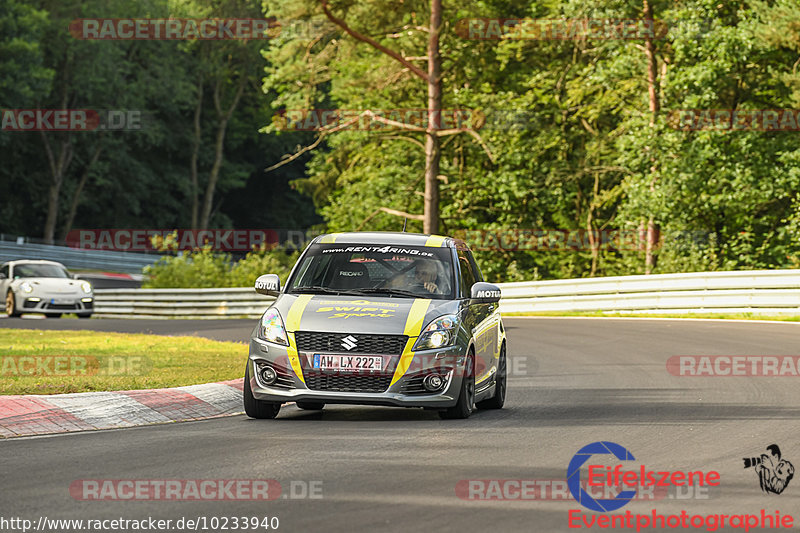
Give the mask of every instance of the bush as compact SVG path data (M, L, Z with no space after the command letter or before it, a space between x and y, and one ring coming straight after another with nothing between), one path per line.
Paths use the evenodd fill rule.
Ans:
M258 276L269 273L277 274L285 284L291 269L300 254L296 251L291 253L281 248L271 249L263 246L248 253L244 259L234 262L229 254L215 253L209 245L176 255L163 256L157 263L144 268L145 280L142 284L143 288L203 288L252 287ZM163 239L155 237L153 243L156 248L162 251L176 252L175 239L170 237Z

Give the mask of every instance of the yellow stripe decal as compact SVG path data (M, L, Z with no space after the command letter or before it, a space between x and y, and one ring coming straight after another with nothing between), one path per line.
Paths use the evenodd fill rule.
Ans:
M287 334L289 343L289 347L287 349L287 355L291 366L294 372L301 382L305 383L301 365L295 340L294 333L289 331Z
M403 376L410 366L414 356L412 348L423 327L423 322L431 301L427 299L415 299L407 317L404 332L409 338L398 363L395 372L391 381L390 386L396 382Z
M287 349L287 355L291 366L298 378L305 383L299 358L297 347L295 340L294 333L299 328L302 315L304 310L308 303L314 296L310 294L303 294L298 297L291 306L286 319L286 326L289 345Z
M295 300L290 308L287 316L286 325L287 331L294 332L298 330L303 312L309 301L313 298L313 294L302 294Z
M425 246L430 247L441 247L445 239L445 237L436 235L433 235L429 237L429 238L426 242Z

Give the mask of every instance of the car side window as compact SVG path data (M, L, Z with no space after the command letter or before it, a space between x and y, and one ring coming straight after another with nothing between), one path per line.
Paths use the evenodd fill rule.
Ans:
M2 265L4 266L0 267L0 274L3 274L5 279L8 279L9 275L9 265Z
M462 251L458 255L460 275L460 292L461 298L469 298L471 294L471 288L475 281L474 274L469 260Z
M467 251L467 256L476 282L480 282L485 281L471 251Z

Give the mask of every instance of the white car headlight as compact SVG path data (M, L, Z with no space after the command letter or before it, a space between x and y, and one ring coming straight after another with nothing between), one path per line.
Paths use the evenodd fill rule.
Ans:
M22 282L20 285L20 289L25 293L29 293L33 292L33 287L30 283L26 282Z
M414 346L413 350L433 349L447 347L455 344L457 331L458 320L456 315L444 315L431 321L428 325L422 332Z
M83 281L80 286L84 293L88 294L92 292L92 286L89 282Z
M264 313L261 319L259 327L259 338L274 343L288 346L287 337L281 316L277 309L271 308Z

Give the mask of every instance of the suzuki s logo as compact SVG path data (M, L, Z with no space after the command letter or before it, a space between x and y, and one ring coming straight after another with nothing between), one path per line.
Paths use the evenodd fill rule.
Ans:
M351 350L357 346L357 339L351 335L348 335L342 339L341 346L347 350Z

